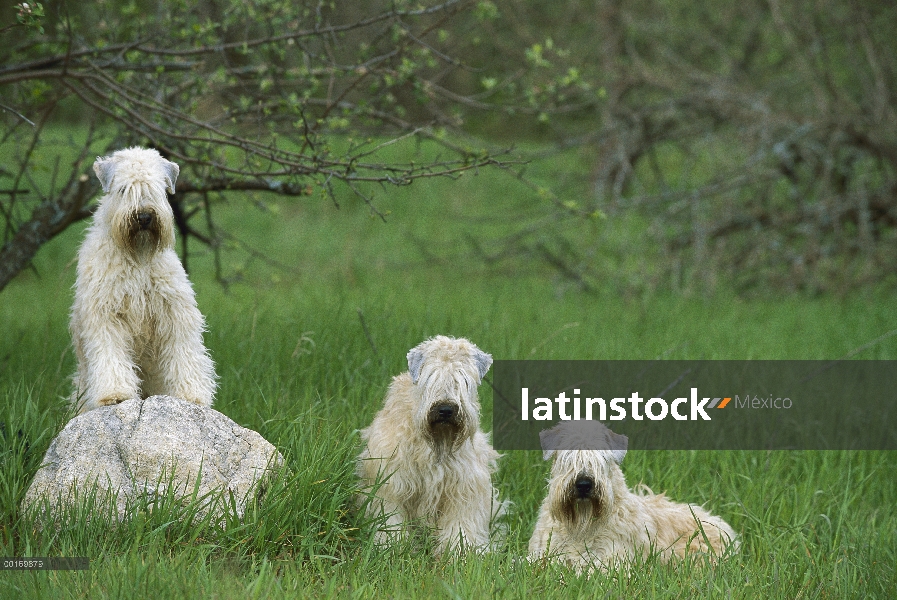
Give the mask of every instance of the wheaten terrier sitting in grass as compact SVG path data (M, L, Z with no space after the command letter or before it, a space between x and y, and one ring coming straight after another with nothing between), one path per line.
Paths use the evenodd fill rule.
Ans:
M541 440L546 460L554 457L548 488L529 547L530 559L546 558L566 562L579 571L604 569L629 562L637 556L645 557L654 552L664 561L689 554L703 553L715 558L729 549L736 551L738 547L737 535L726 522L697 505L675 503L661 494L655 495L643 485L637 494L628 489L619 465L626 453L627 438L612 432L598 421L568 421L541 433Z
M197 306L193 289L173 248L175 235L172 210L165 191L174 193L179 167L151 149L129 148L97 160L93 166L104 192L80 250L70 326L77 362L73 399L80 412L138 397L169 395L206 406L211 405L216 388L214 365L203 343L204 319Z
M368 516L387 516L384 528L377 532L376 539L381 544L405 536L413 520L437 531L436 552L459 551L468 548L480 551L490 549L494 541L491 535L495 521L506 511L491 480L499 456L480 427L480 410L477 388L493 359L467 340L438 336L420 344L407 354L409 371L394 378L388 390L383 408L361 435L366 445L358 460L357 470L366 491L374 491L368 505Z

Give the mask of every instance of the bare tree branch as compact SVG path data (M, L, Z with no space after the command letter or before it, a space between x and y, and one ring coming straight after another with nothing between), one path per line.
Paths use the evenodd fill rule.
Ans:
M90 171L87 156L104 154L126 144L153 146L182 167L177 195L172 198L186 262L190 238L210 247L215 255L216 277L224 281L220 263L221 240L230 240L253 258L263 259L231 233L216 228L211 217L210 193L243 197L259 192L302 199L321 189L337 203L338 185L361 199L378 215L373 185L406 185L418 179L449 177L486 167L511 165L504 152L459 144L459 136L433 132L433 126L452 127L454 105L465 104L466 92L447 89L429 99L419 93L444 72L440 65L459 69L464 63L436 32L457 19L469 19L474 0L454 0L403 10L400 2L374 15L345 18L337 8L302 2L280 6L256 0L223 0L223 4L180 8L159 5L165 17L124 14L118 5L67 6L71 14L47 15L56 22L38 45L26 41L25 32L9 31L19 41L14 54L0 48L0 93L11 118L0 143L12 149L18 171L10 177L0 170L0 187L14 190L0 198L0 209L6 234L1 260L0 291L31 259L40 246L74 222L89 215L94 185L81 179ZM43 123L60 118L57 103L92 114L107 134L91 139L68 173L60 173L60 153L54 159ZM384 159L388 149L414 139L437 144L451 155L398 162ZM331 141L354 133L374 134L378 142L335 150ZM50 154L53 167L48 181L36 159L38 149ZM409 114L410 94L429 102L426 113ZM205 213L208 236L190 223L200 213ZM37 129L29 139L17 125L34 120ZM27 180L36 193L24 198L18 190ZM58 175L78 183L56 190Z

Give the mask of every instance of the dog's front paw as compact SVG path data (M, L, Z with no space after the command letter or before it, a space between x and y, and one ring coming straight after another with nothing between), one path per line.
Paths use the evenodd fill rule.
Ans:
M116 393L112 393L114 394L107 395L103 397L96 402L97 406L102 406L115 405L125 401L133 397L126 394Z
M198 397L197 395L185 394L179 395L173 396L182 399L188 402L197 404L201 406L208 407L212 405L212 400L207 397Z

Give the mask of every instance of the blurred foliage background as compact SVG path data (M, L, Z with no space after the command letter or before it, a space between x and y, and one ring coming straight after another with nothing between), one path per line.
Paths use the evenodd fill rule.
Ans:
M724 286L739 294L847 292L861 286L893 284L897 242L897 43L893 35L897 5L882 2L819 0L810 3L617 0L554 2L513 0L428 3L365 0L349 3L269 0L209 1L99 0L92 2L0 3L0 216L3 228L0 289L28 265L45 242L90 215L98 187L89 167L96 156L130 144L154 145L182 167L175 205L184 259L199 248L214 253L215 276L226 283L234 276L221 267L221 252L259 253L240 234L240 224L222 225L215 208L230 201L252 206L278 195L294 202L365 202L372 214L387 219L390 188L423 179L492 169L509 177L506 190L527 200L519 213L493 215L503 226L464 235L445 246L422 244L420 257L513 270L539 269L554 279L589 290L608 285L634 294L663 290L707 295ZM548 164L552 177L531 176Z

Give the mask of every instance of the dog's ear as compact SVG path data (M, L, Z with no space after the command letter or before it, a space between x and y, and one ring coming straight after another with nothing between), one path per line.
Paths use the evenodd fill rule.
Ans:
M482 379L488 371L493 361L492 356L478 349L474 353L473 358L477 368L479 377L477 383L479 384L482 380Z
M94 171L100 182L102 187L103 193L109 193L115 169L115 162L107 157L98 157L93 166Z
M411 379L413 384L417 384L419 379L421 370L425 357L424 352L418 347L411 349L407 354L407 358Z
M165 174L166 186L170 194L175 194L175 184L179 174L179 167L176 163L163 159L162 161Z
M560 433L556 427L550 429L546 429L539 432L540 444L543 450L543 460L548 460L553 457L558 448L561 432Z
M611 432L609 433L611 448L611 455L618 464L621 464L626 454L628 446L628 437L624 435Z

